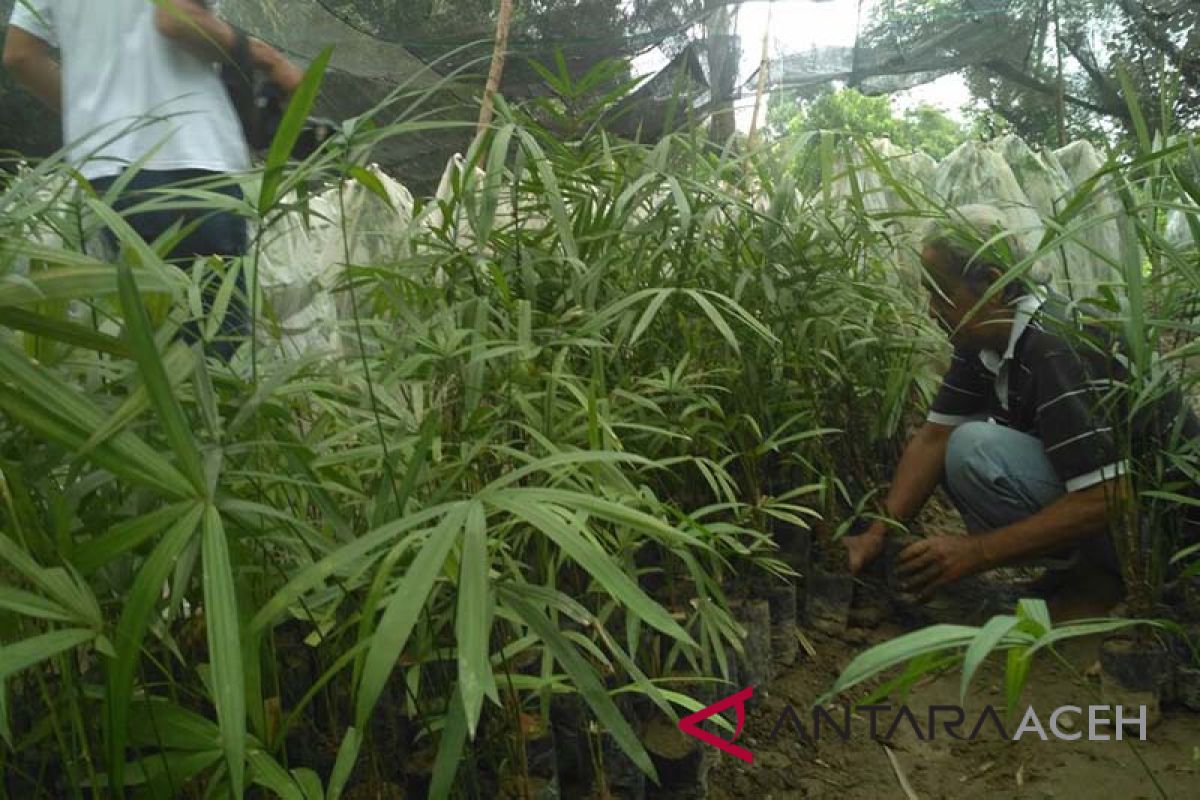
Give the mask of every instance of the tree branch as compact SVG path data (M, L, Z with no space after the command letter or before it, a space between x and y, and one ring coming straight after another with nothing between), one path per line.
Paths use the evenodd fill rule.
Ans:
M1000 59L985 61L982 66L1002 78L1024 87L1052 97L1057 96L1057 87L1028 74ZM1107 116L1123 117L1124 107L1116 108L1097 104L1071 94L1064 94L1065 101L1075 106L1082 108Z
M1172 63L1179 71L1185 81L1191 84L1200 84L1200 56L1191 48L1181 48L1174 43L1167 32L1153 22L1150 12L1143 3L1132 0L1119 0L1119 7L1152 46L1167 56Z
M1171 41L1169 36L1151 21L1144 6L1134 0L1119 0L1119 5L1125 14L1137 27L1149 42L1160 51L1167 55L1177 67L1182 67L1183 55L1178 47Z
M1073 36L1066 36L1061 40L1068 51L1084 70L1097 87L1097 91L1101 98L1103 105L1111 109L1119 109L1116 115L1124 119L1129 119L1127 107L1122 99L1120 87L1100 66L1094 56L1080 40Z

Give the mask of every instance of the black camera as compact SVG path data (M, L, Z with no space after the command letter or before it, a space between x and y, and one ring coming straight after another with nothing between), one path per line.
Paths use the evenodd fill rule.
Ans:
M284 114L286 102L279 88L268 80L264 74L254 68L249 56L249 38L243 31L237 31L237 36L230 60L222 64L221 79L237 113L247 142L253 150L260 151L268 149L273 141ZM316 117L308 117L292 149L291 157L302 159L316 151L322 143L340 131L340 126L332 120Z

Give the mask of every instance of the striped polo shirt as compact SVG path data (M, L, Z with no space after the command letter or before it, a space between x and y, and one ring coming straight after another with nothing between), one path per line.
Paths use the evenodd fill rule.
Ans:
M1083 323L1059 294L1028 294L1017 300L1009 343L1005 354L957 348L927 418L932 422L952 426L975 420L990 420L1041 439L1048 459L1068 491L1078 491L1129 471L1129 464L1120 454L1125 451L1138 458L1164 446L1176 435L1194 443L1200 435L1200 422L1184 403L1178 387L1171 386L1158 393L1153 401L1131 415L1123 387L1129 380L1124 342L1105 327ZM1124 440L1131 444L1124 449L1117 445Z

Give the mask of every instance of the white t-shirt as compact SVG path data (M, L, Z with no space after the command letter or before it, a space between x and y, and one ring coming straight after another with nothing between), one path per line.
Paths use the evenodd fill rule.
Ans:
M62 64L64 141L69 147L68 158L88 179L113 175L157 148L142 168L154 170L195 169L226 173L248 169L251 160L236 113L213 65L204 62L158 32L154 24L155 3L150 0L17 0L10 23L59 48Z

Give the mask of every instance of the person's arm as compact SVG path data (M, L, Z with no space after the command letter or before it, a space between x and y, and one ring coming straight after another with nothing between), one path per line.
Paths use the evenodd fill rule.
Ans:
M963 536L936 536L913 543L901 553L897 569L906 589L927 597L938 588L967 576L1003 565L1060 551L1084 539L1106 532L1114 505L1123 498L1128 486L1122 478L1115 478L1063 496L1040 511L1012 525L982 534Z
M887 517L905 522L914 518L934 491L943 474L946 451L951 434L961 424L982 418L987 412L987 395L994 390L991 376L979 365L978 352L957 347L951 357L950 365L932 402L926 422L909 441L897 467L883 509ZM887 528L884 522L875 522L861 535L844 537L842 541L847 549L851 574L856 574L882 554Z
M894 479L885 498L884 513L894 520L906 521L914 518L935 490L942 477L947 446L954 427L927 421L908 442L896 469ZM855 574L881 554L888 526L881 521L875 521L861 535L844 537L843 541L848 551L850 571Z
M237 40L237 32L232 26L222 20L198 0L164 0L155 10L155 26L160 34L176 42L199 58L213 62L230 59ZM279 51L258 39L251 37L249 41L249 57L254 66L267 73L269 80L288 95L294 92L303 76L302 71L286 59Z
M11 25L7 29L2 61L4 68L12 74L18 83L30 91L44 104L57 113L61 113L62 97L61 67L51 54L50 45L44 40L20 27Z
M983 569L988 569L1018 560L1051 554L1083 539L1106 532L1114 509L1126 494L1127 482L1123 479L1112 479L1082 490L1068 493L1037 513L1012 525L974 537L980 539L984 556Z

